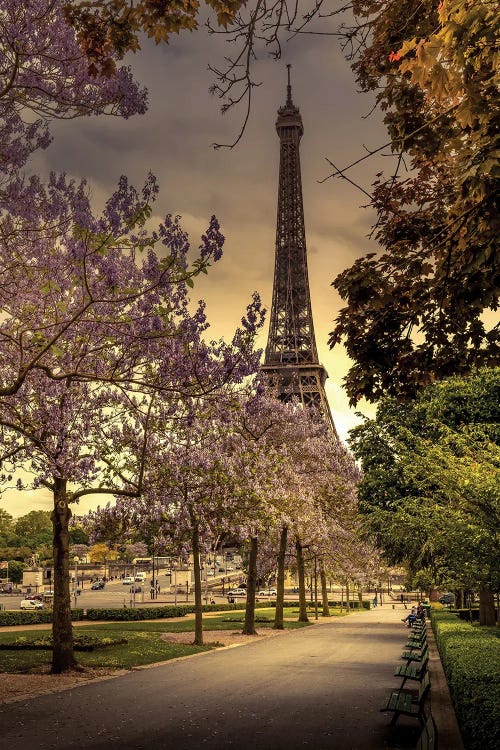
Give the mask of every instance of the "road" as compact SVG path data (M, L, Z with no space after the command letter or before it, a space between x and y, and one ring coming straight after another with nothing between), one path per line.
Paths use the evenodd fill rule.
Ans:
M76 599L76 607L86 609L96 607L105 607L118 608L123 607L125 602L127 607L131 606L132 596L129 585L123 585L121 580L108 581L104 589L95 591L91 590L91 582L86 580L80 594ZM135 606L157 604L161 605L174 603L174 595L166 592L170 592L170 577L162 573L157 578L160 585L160 596L152 601L150 597L150 574L147 579L145 585L141 585L142 591L135 594ZM21 601L25 597L21 594L0 594L0 608L8 610L18 609ZM193 593L186 598L185 588L177 594L177 604L188 602L193 603ZM226 578L225 588L226 592L230 586L235 586L242 576L241 571L236 571L229 574L234 581L229 585ZM222 586L222 575L207 580L210 587L214 580ZM215 599L218 603L227 602L227 598L216 594ZM75 606L75 599L72 594L71 600L72 606ZM214 593L208 588L208 598Z
M412 723L394 745L389 728L389 718L378 710L389 691L395 687L394 666L398 661L405 635L398 610L385 607L253 643L243 646L207 653L66 691L4 706L0 712L0 733L4 746L12 750L27 750L30 746L40 750L69 750L73 748L136 750L222 750L228 747L243 750L377 750L388 747L412 747L416 734Z

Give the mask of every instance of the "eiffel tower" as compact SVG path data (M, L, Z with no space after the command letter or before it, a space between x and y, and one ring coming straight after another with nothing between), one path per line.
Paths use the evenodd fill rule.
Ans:
M264 362L260 369L266 374L269 384L277 390L277 395L281 400L288 401L295 397L305 405L318 408L336 436L335 428L324 389L327 373L325 369L319 362L314 331L308 276L299 148L304 129L299 109L292 101L289 64L288 71L287 99L285 105L279 108L276 127L280 142L280 160L274 280L269 332Z

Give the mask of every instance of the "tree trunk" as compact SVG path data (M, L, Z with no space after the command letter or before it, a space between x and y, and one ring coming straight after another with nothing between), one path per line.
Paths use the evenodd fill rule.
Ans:
M299 589L299 622L309 622L307 614L306 594L305 585L305 578L304 561L302 549L302 546L298 538L296 542L297 570Z
M287 542L288 528L286 525L282 527L280 539L280 543L277 564L277 592L274 629L284 629L283 611L284 595L285 560Z
M492 590L486 586L482 586L480 589L479 614L479 622L480 626L495 626L496 622L495 617L494 596Z
M251 537L250 542L250 551L248 565L247 588L247 596L245 614L245 620L242 633L246 635L256 635L255 622L255 602L257 578L257 563L258 541L257 537Z
M464 588L460 588L455 590L455 608L458 609L462 609L464 606Z
M193 522L192 529L192 544L194 572L194 592L195 614L195 635L193 643L200 646L203 645L203 627L202 604L202 587L201 580L200 557L199 530L199 526L197 522Z
M319 566L320 572L320 577L322 593L322 601L323 605L322 614L323 617L329 617L330 613L328 599L327 581L322 558L320 558Z
M363 605L363 592L362 585L360 582L358 585L358 607L359 611L362 611Z
M346 604L347 612L350 613L350 589L349 580L346 580Z
M54 478L54 509L51 515L53 527L53 557L54 567L53 578L54 588L52 632L53 636L53 647L51 673L58 674L72 669L77 666L73 650L73 637L71 611L71 600L69 582L69 521L72 515L68 504L67 493L67 480L59 478Z

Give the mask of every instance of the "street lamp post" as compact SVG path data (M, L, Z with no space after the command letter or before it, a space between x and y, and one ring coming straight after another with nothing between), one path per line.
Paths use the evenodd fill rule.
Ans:
M151 598L154 599L156 594L156 590L155 569L155 564L154 549L153 547L152 556L152 575L151 590L151 594L152 594Z
M315 620L318 620L318 602L317 579L317 555L315 552L314 557L314 585L315 607Z
M73 586L74 604L75 609L77 605L78 587L78 578L77 561L75 557L74 564L75 565L74 572L74 582Z

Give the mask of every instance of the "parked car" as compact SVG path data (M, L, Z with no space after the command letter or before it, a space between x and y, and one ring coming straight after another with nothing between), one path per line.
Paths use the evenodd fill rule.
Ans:
M146 579L146 573L142 572L140 572L135 575L135 582L144 583Z
M446 605L454 604L455 600L455 595L451 592L445 592L438 600L441 604Z
M133 593L141 593L142 591L142 587L139 585L133 584L130 589L130 592Z
M20 604L20 610L29 610L42 609L43 605L41 601L33 599L23 599Z
M246 590L241 588L237 588L229 591L228 590L227 596L230 597L237 597L246 596L247 594Z
M122 582L123 585L130 585L134 583L134 577L130 575L127 576L126 575Z
M105 585L104 581L95 581L91 586L91 590L99 590L104 589Z
M266 590L261 590L258 592L258 596L277 596L277 589L275 588L271 588Z

